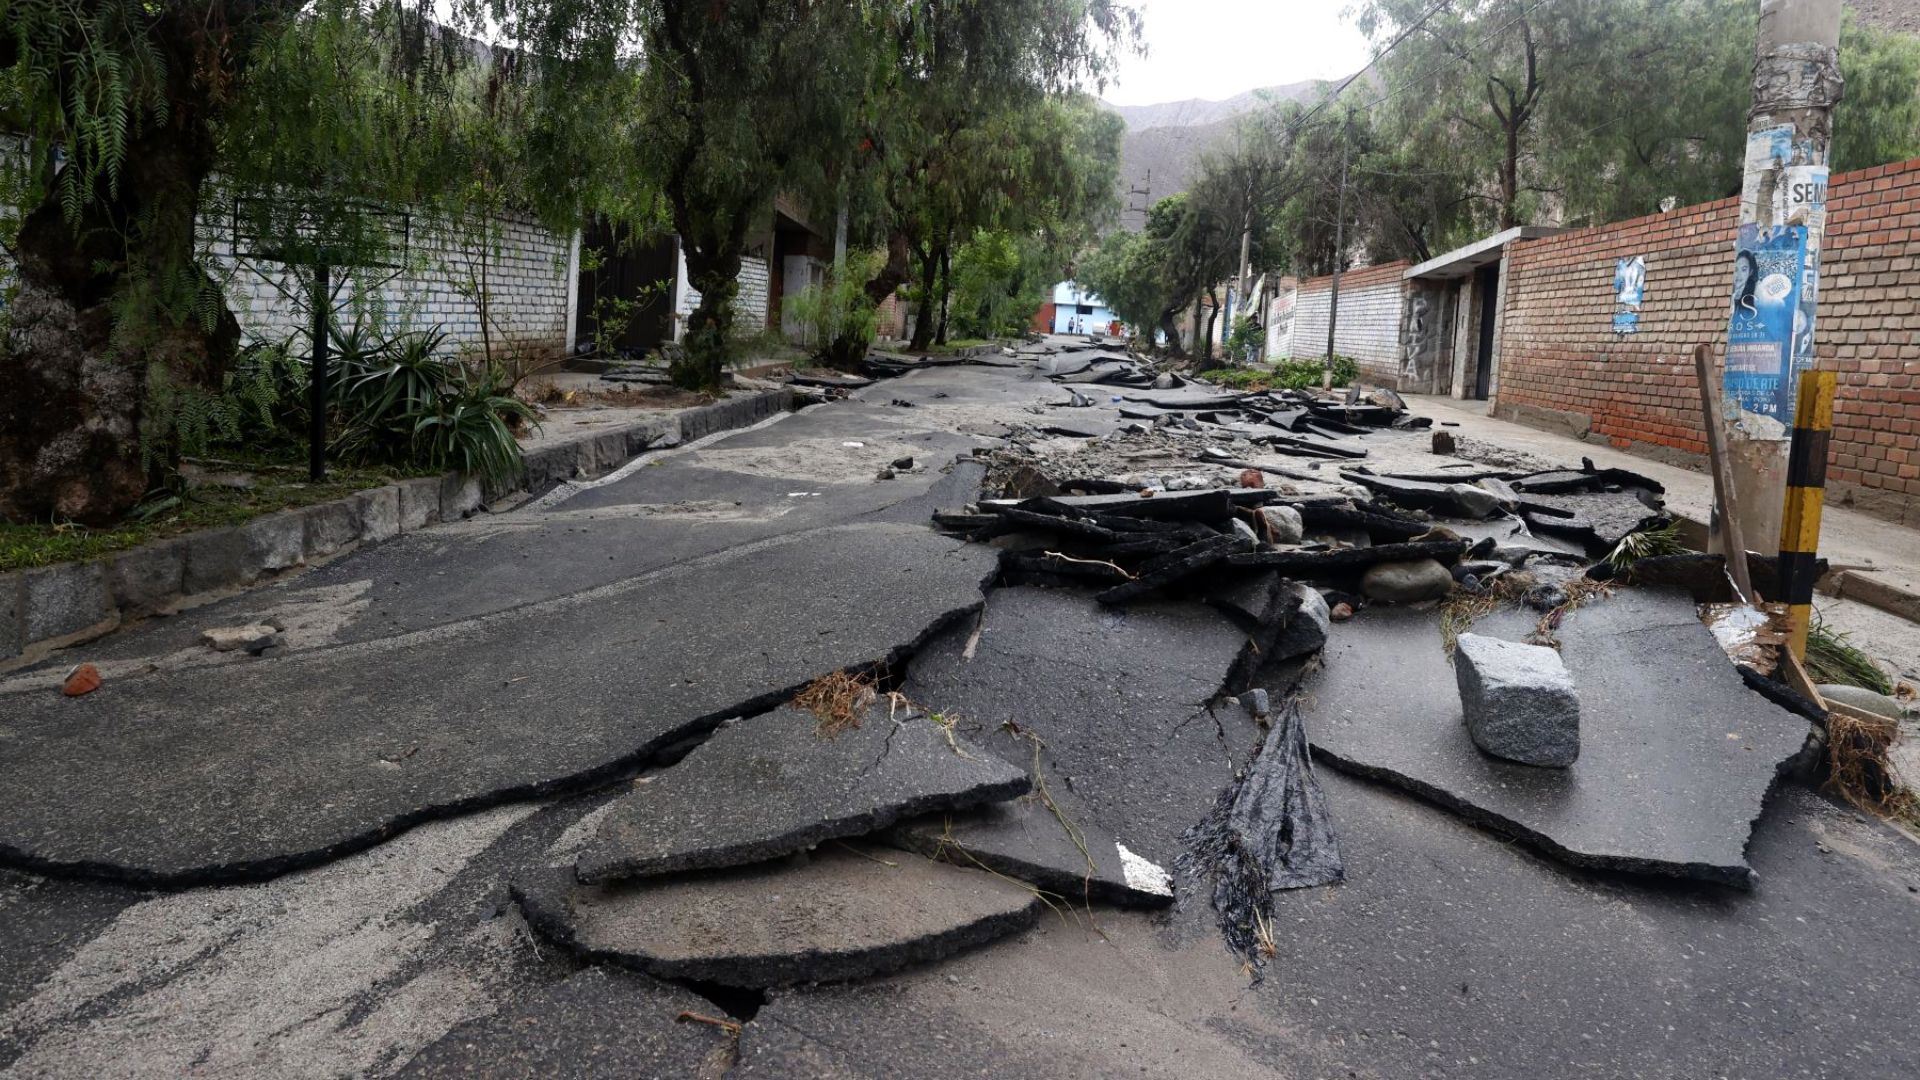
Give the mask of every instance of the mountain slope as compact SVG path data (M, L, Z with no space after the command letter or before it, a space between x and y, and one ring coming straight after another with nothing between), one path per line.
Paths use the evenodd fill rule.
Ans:
M1143 225L1143 208L1158 200L1185 190L1200 154L1229 131L1235 118L1272 100L1312 100L1325 84L1319 81L1301 81L1247 92L1218 102L1195 99L1155 104L1107 107L1128 125L1121 147L1122 221L1125 227L1135 230Z

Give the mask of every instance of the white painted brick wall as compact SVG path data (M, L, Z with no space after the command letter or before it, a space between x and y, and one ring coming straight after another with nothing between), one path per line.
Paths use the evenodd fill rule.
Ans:
M1376 380L1396 379L1400 368L1400 322L1402 311L1402 288L1398 279L1353 288L1343 283L1335 345L1336 353L1354 358ZM1318 358L1325 355L1331 294L1327 289L1303 290L1298 291L1289 357Z
M490 340L494 350L558 351L567 348L572 322L571 237L552 233L531 218L506 214L487 222L443 223L413 219L403 268L365 271L335 285L336 322L349 326L359 316L386 332L443 327L455 347L477 350ZM305 333L312 316L305 290L279 265L234 255L225 237L211 234L202 237L212 253L216 273L224 273L229 302L248 337L270 341Z
M336 321L350 326L357 315L380 327L384 334L443 325L454 347L477 350L483 342L479 282L485 274L489 330L495 350L559 351L568 347L573 319L572 238L550 232L531 218L509 213L488 224L451 225L414 218L404 268L364 272L353 279L334 281ZM309 291L280 264L233 255L229 225L203 218L200 240L211 272L222 284L247 339L276 341L297 335L301 352L312 321ZM0 253L0 286L11 276L12 263Z
M770 300L769 293L770 268L767 260L749 256L744 258L738 278L739 290L735 303L735 333L756 333L766 327ZM676 308L675 338L681 335L686 317L699 305L701 294L688 282L681 291L680 301ZM687 282L687 268L683 253L678 263L681 281Z

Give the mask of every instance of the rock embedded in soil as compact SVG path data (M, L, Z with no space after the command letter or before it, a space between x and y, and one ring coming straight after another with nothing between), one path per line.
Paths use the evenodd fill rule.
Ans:
M1455 584L1451 572L1437 560L1423 559L1414 561L1380 563L1368 568L1361 580L1361 591L1371 599L1392 603L1411 603L1445 597Z
M1548 767L1567 767L1578 759L1580 747L1579 706L1571 677L1555 648L1498 639L1465 632L1457 637L1454 665L1467 730L1476 745L1491 755L1525 764Z

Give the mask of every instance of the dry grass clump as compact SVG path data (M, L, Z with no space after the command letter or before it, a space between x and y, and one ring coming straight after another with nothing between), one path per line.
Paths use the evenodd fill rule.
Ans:
M856 674L843 670L818 678L794 696L792 704L813 714L818 722L816 730L821 737L832 738L858 727L863 713L878 697L878 678L872 673Z

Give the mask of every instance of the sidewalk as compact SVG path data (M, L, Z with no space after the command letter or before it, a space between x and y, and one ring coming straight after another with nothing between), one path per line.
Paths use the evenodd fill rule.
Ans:
M1704 528L1712 501L1711 479L1704 473L1484 415L1485 404L1443 397L1407 395L1408 408L1441 424L1458 425L1444 429L1507 451L1530 455L1552 463L1576 466L1583 456L1598 466L1629 469L1664 484L1668 510ZM1920 532L1841 508L1829 507L1823 512L1820 553L1835 568L1820 584L1821 591L1866 603L1920 623ZM1472 457L1463 447L1460 457Z

